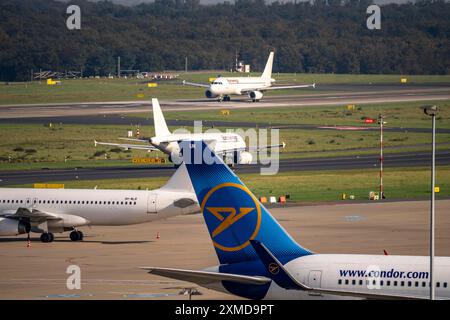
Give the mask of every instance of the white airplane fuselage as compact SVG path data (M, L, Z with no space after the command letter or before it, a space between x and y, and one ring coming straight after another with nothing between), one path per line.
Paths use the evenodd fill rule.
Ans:
M284 266L297 281L316 289L339 291L349 291L360 293L400 296L425 299L429 297L430 289L429 257L425 256L362 255L356 254L314 254L294 259ZM313 293L303 290L285 290L272 281L264 293L263 299L358 299L357 295L344 296L336 294L321 294ZM436 299L450 299L450 257L435 257L434 280L436 284ZM216 283L206 288L239 295L239 291L224 287ZM206 270L219 272L218 266Z
M205 94L208 97L213 98L221 96L232 95L242 95L244 90L247 95L247 91L255 88L264 89L270 87L275 80L273 79L265 80L260 77L219 77L211 84L209 88Z
M14 211L20 208L28 208L54 214L63 219L47 221L49 232L62 232L74 227L85 225L95 225L112 226L136 224L173 216L181 214L193 213L199 210L198 205L192 205L184 208L174 205L175 201L181 199L190 199L196 203L195 195L187 191L183 192L158 189L150 191L130 190L45 189L19 188L1 188L0 193L0 212ZM15 220L7 218L0 218L0 235L12 235L8 231Z

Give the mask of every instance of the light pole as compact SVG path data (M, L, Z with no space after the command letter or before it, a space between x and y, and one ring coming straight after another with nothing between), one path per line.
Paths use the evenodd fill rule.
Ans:
M438 108L434 105L432 106L424 106L423 109L425 114L432 117L432 158L431 165L432 169L431 176L431 196L430 219L430 300L434 300L435 298L434 267L435 241L435 178L435 119Z
M380 125L380 192L379 199L385 199L383 183L383 162L384 158L383 153L383 125L387 122L384 122L384 116L383 114L379 114L378 118L378 122Z

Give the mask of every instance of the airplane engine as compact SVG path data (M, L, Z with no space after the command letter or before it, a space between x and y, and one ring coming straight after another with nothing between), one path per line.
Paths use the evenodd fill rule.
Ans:
M250 100L251 98L253 102L258 101L263 98L263 93L259 91L251 91L250 93L249 91L249 95L248 93Z
M24 234L30 232L31 228L30 224L28 222L20 221L12 219L4 218L0 218L0 236L15 236L20 234Z
M170 162L176 164L176 165L180 165L181 164L183 159L179 152L172 152L168 157Z
M211 92L213 91L208 90L205 91L205 96L208 98L214 98L219 97Z
M243 151L245 152L241 152L239 156L239 160L238 163L241 164L251 164L253 157L251 153L249 152Z

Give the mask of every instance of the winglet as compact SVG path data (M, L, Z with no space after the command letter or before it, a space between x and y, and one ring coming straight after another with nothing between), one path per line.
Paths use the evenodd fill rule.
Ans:
M182 84L185 85L186 81L184 80L183 79Z
M97 147L98 142L94 139L94 146Z
M313 83L312 87L315 88L316 84L317 83Z

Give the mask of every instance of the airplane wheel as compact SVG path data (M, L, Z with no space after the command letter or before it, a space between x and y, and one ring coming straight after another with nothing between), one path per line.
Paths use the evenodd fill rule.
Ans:
M46 243L51 242L53 238L53 235L51 233L45 232L41 234L40 238L41 242Z
M70 239L73 241L77 241L82 240L79 238L82 238L82 234L80 237L80 232L75 230L71 232L70 235Z
M82 241L84 237L84 236L83 232L79 231L78 230L79 236L79 240Z
M54 234L52 233L48 233L49 237L50 235L50 240L47 242L53 242L54 240Z

